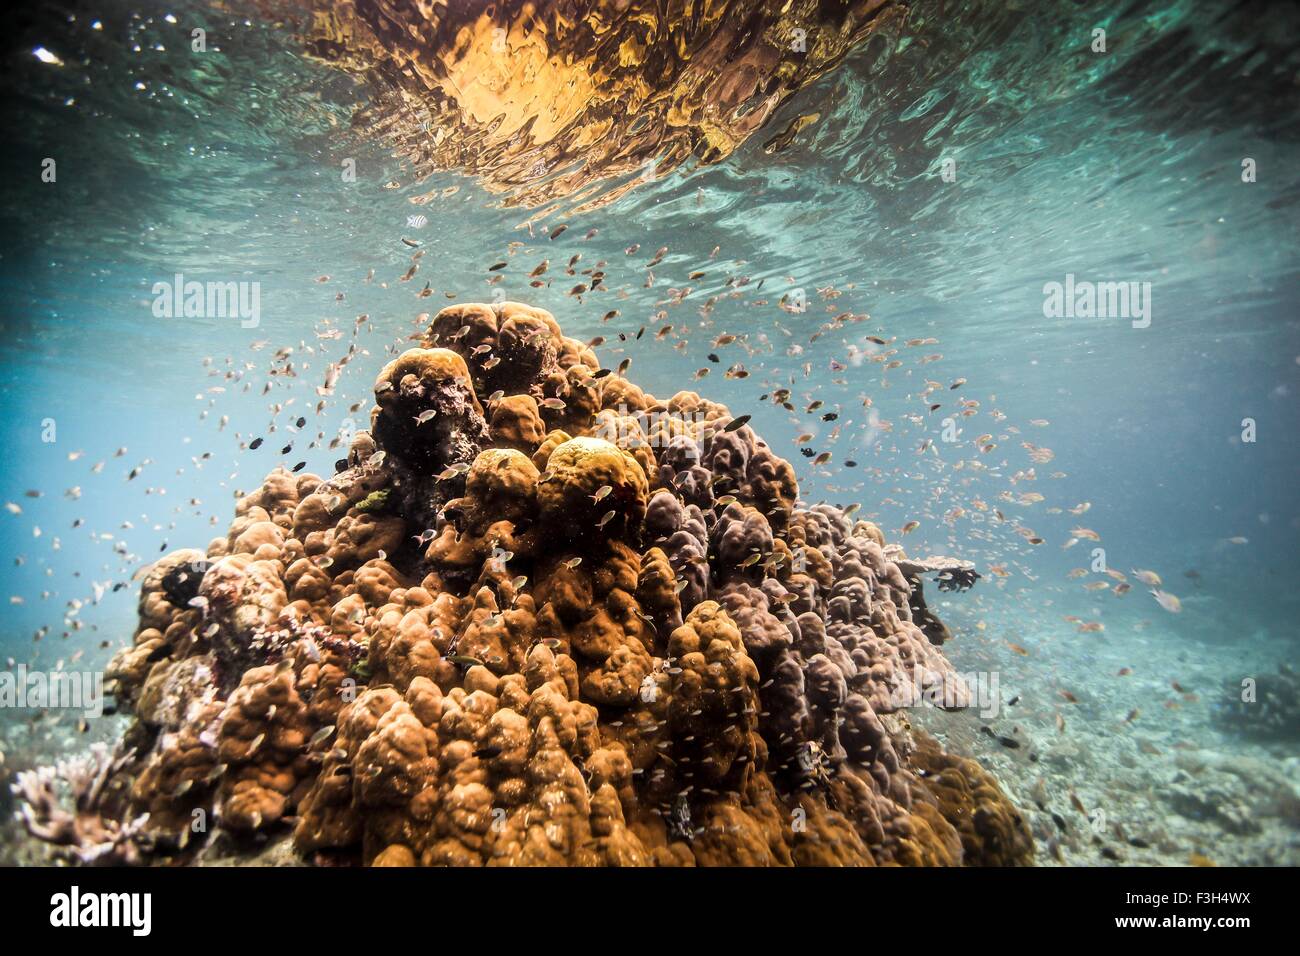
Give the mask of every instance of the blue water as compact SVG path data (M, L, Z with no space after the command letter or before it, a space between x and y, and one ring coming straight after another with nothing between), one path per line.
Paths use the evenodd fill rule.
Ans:
M236 492L254 487L278 462L328 474L339 453L326 447L348 418L364 427L374 372L442 304L505 297L549 308L572 337L606 336L604 364L632 357L631 379L661 397L687 387L753 415L754 428L798 467L803 498L860 502L892 539L912 520L908 552L961 554L986 571L976 591L938 604L957 637L948 653L959 664L1005 667L1052 715L1059 686L1129 709L1231 754L1239 745L1215 730L1213 683L1296 656L1300 357L1298 17L1292 4L923 2L787 101L764 127L716 165L692 160L594 210L510 206L472 170L416 170L355 114L380 96L382 83L307 57L290 30L190 3L132 5L110 1L29 15L8 43L0 237L2 498L22 511L0 514L2 656L49 667L79 651L100 665L132 635L137 569L163 552L224 534ZM189 279L260 282L259 326L227 318L155 318L151 288L181 272ZM1150 319L1045 317L1045 283L1079 280L1150 283ZM1094 547L1134 585L1128 594L1083 590ZM605 289L575 297L562 266L579 252L578 272L605 260ZM1115 697L1112 661L1151 662L1151 684ZM316 395L327 365L345 355L359 314L358 350L329 398ZM1154 569L1183 610L1165 612L1130 570ZM943 422L965 398L980 402L955 443L942 441ZM1197 683L1202 700L1162 709L1156 687ZM819 114L782 151L764 147L797 116ZM804 433L832 461L816 468L794 442ZM900 367L886 369L868 335L892 341ZM192 56L187 37L202 24L216 49ZM802 288L807 311L782 311L778 299ZM795 415L760 399L788 386ZM549 284L531 288L528 272L546 257ZM420 271L403 282L413 251L403 237L421 243ZM268 376L284 346L295 374ZM1107 53L1088 49L1095 26L1108 30ZM1067 616L1104 623L1105 632L1079 632ZM845 311L870 317L838 328L824 325ZM1051 461L1035 463L1021 443L1051 450ZM57 182L40 181L45 157L57 160ZM1099 535L1064 548L1077 526ZM722 332L745 336L743 343L714 346ZM749 377L723 377L738 362ZM356 182L339 174L354 159Z

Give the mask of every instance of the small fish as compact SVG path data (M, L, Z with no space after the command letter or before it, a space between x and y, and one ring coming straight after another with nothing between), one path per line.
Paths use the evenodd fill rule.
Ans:
M612 520L616 515L616 511L611 510L606 512L596 524L596 529L601 529Z
M751 416L747 414L733 419L724 427L724 432L733 432L742 427L750 421Z
M541 405L549 409L558 410L562 410L567 407L565 402L561 399L552 397L549 397L542 400Z
M612 486L608 485L603 485L591 496L590 496L593 503L598 503L610 494L613 490Z
M466 668L477 666L482 666L483 662L477 658L467 655L458 655L452 656L446 659L453 663Z
M422 425L433 419L437 414L436 410L431 408L423 411L413 419L417 425Z
M1133 569L1132 573L1141 582L1151 588L1158 588L1162 587L1162 581L1159 575L1152 571L1140 569Z
M575 569L582 563L582 557L580 556L563 562L564 566L570 570Z
M1182 609L1181 600L1176 596L1158 589L1150 591L1162 608L1171 613L1180 613Z
M920 526L920 522L916 520L910 520L900 530L900 535L905 535L910 533L915 530Z

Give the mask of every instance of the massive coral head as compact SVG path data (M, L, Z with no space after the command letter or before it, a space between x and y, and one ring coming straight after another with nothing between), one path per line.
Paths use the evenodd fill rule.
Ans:
M190 859L225 841L242 852L291 831L295 850L310 860L384 865L585 864L629 865L1022 863L1033 858L1027 827L990 775L912 730L907 711L940 685L962 706L966 689L928 635L947 637L919 594L921 566L887 544L879 528L834 505L800 503L794 469L724 406L685 391L662 401L609 370L541 308L506 303L453 306L434 317L420 344L387 364L377 377L372 417L329 479L277 470L238 503L230 531L201 550L173 551L144 576L135 644L117 654L111 672L119 700L137 718L127 737L135 751L112 765L92 813L61 824L45 790L29 786L32 831L59 842L99 840L128 861L154 854ZM213 832L194 840L196 814L214 821Z

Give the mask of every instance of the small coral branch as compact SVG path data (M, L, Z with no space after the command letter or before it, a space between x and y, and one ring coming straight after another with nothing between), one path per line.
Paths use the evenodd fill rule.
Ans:
M145 849L139 843L140 832L148 818L148 813L122 823L103 812L105 789L110 778L133 761L134 751L123 751L120 745L111 752L105 744L95 744L87 755L59 761L55 766L45 766L19 773L12 789L21 804L17 816L33 836L52 845L57 856L82 865L138 865Z

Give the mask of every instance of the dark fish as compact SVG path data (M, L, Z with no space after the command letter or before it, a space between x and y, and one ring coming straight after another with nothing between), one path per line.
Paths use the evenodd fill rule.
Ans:
M301 461L292 468L292 472L296 473L302 470L306 466L307 462L305 461Z
M731 420L724 428L724 432L732 432L737 430L742 427L750 421L751 415L745 414Z
M260 437L255 439L251 442L249 446L250 450L255 450L261 447L263 443L264 439Z

